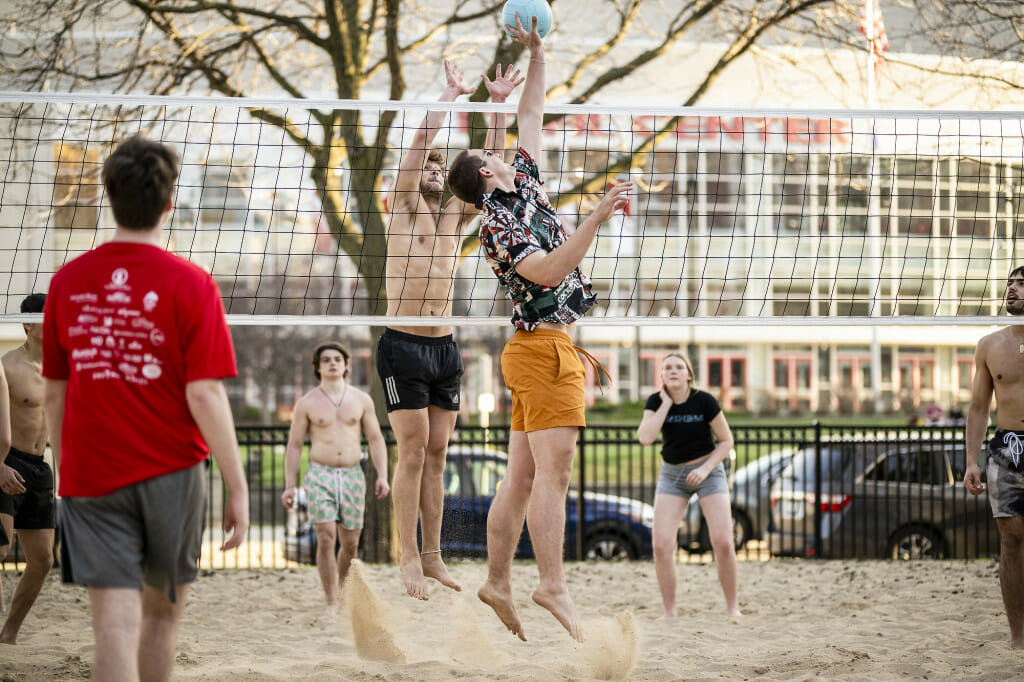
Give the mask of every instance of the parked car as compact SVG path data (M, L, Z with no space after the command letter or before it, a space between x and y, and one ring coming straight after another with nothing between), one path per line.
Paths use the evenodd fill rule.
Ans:
M920 440L900 443L848 442L827 443L821 447L820 467L813 446L800 450L773 484L770 492L771 528L768 534L770 552L777 555L909 559L992 556L998 552L998 533L985 495L972 496L961 486L967 462L963 443ZM815 527L820 535L820 553L816 546Z
M731 498L735 547L739 551L749 540L760 540L769 524L770 516L769 496L771 485L795 454L796 449L788 448L769 453L739 468L732 477ZM708 528L699 504L698 496L695 492L689 499L679 532L679 546L691 553L704 553L711 550Z
M491 447L456 445L449 448L444 476L444 520L442 525L441 548L446 556L487 556L486 525L487 515L498 487L506 474L507 456L505 452ZM654 507L639 500L600 493L587 492L584 496L583 513L585 534L582 540L582 557L587 559L618 560L649 558L653 555L651 533ZM301 491L296 510L289 514L285 545L285 558L303 563L315 563L316 545L315 531L306 519L305 498ZM576 559L576 536L580 518L578 494L570 492L566 505L565 556ZM532 558L533 554L528 532L525 527L515 554L517 558Z

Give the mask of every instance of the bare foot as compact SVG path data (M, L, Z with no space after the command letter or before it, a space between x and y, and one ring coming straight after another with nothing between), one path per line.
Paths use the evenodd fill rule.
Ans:
M676 618L676 614L674 613L670 613L666 612L661 616L656 619L657 620L668 620Z
M338 612L338 603L327 603L325 606L325 614L329 616L336 616Z
M415 598L423 600L429 600L429 594L427 584L423 573L423 569L418 557L412 561L408 562L402 562L400 568L402 579L408 595Z
M1010 644L1010 648L1016 650L1024 650L1024 641L1017 641L1011 640Z
M478 591L477 595L479 599L492 608L509 631L523 641L527 641L516 609L511 597L510 591L498 589L488 581Z
M554 593L545 591L538 588L533 594L534 602L551 612L569 633L572 638L579 642L583 641L582 631L578 621L576 610L566 588Z
M422 572L425 577L435 579L443 585L452 589L457 592L461 591L461 587L452 577L442 559L440 553L432 553L421 556Z
M735 608L728 610L728 615L732 617L740 617L743 615L742 614L738 608Z

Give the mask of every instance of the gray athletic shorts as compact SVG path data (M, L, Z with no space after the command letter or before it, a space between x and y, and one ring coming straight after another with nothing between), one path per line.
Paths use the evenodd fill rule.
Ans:
M996 431L989 445L988 459L986 468L987 484L990 505L995 518L1007 518L1024 516L1024 455L1022 451L1024 444L1024 434L1001 430Z
M142 589L142 583L166 592L173 603L176 599L176 587L196 580L202 539L207 491L206 468L202 462L195 466L134 484L100 497L65 497L60 500L58 519L61 535L61 565L63 582L93 587Z
M724 467L720 462L699 486L694 487L689 485L686 480L690 472L699 466L704 462L673 464L662 461L656 490L656 494L668 494L688 498L696 491L701 499L712 495L729 492Z

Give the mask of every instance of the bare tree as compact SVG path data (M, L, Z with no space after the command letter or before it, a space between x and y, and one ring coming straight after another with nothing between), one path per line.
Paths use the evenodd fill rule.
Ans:
M978 107L985 107L1002 100L1007 92L1024 91L1024 70L1021 66L1024 46L1024 5L1017 0L874 0L874 7L879 10L884 21L875 28L884 30L888 52L884 55L883 88L890 93L899 93L901 106L916 97L923 106L948 106L946 98L960 93L954 88L936 87L937 83L946 85L957 78L978 97ZM851 81L850 62L841 60L852 54L864 55L864 65L871 49L866 33L865 5L863 1L834 6L830 11L817 13L816 21L801 24L796 32L783 28L784 43L807 46L819 52L821 61L814 61L816 73L808 75L849 88L859 85ZM820 74L825 64L831 64L826 76ZM792 57L789 62L796 68L802 66ZM856 76L864 81L868 76L863 71Z
M360 99L370 92L397 101L407 97L410 64L439 63L443 54L460 48L459 41L474 36L495 36L491 64L515 62L522 49L500 31L502 0L456 0L450 3L376 0L8 0L0 25L0 72L10 86L26 90L96 90L156 94L208 93L239 97L282 93L300 99L328 92L341 99ZM548 95L573 103L585 103L614 84L626 82L640 69L660 63L669 79L677 67L662 58L682 41L711 44L718 56L679 103L696 104L737 59L779 30L795 36L827 15L850 12L847 0L686 0L677 4L651 0L564 0L551 2L562 23L551 37L571 59ZM254 119L279 128L307 155L309 176L323 204L323 213L339 248L352 258L369 295L371 315L386 311L384 283L385 215L379 188L396 113L385 111L369 133L358 110L312 110L313 126L301 125L279 112L254 106L247 111ZM608 174L631 167L676 127L677 120L667 120L656 134L556 198L556 203L575 200L602 187ZM347 176L348 205L343 205L342 177L330 171L343 165L359 170ZM479 147L485 127L471 120L472 143ZM482 85L470 99L487 99ZM466 250L473 248L474 237L467 237Z

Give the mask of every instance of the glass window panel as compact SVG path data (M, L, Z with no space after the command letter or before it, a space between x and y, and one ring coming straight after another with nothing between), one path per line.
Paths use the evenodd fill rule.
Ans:
M722 359L708 360L708 385L714 387L718 387L722 386Z
M798 388L810 388L811 364L809 360L797 360L797 384Z
M853 384L853 362L840 360L838 364L838 369L840 377L840 387L846 389L852 388Z
M721 152L707 152L705 155L705 171L709 174L713 175L718 174L728 174L741 175L743 166L743 153Z
M974 215L991 215L991 197L988 192L972 191L959 190L957 194L956 199L956 206L958 213L963 214L963 212Z
M972 159L960 159L958 164L957 175L959 181L964 182L988 182L989 176L988 164L983 164L976 160Z
M733 359L731 363L731 386L736 387L745 387L745 360L741 359Z
M774 362L775 376L775 386L778 388L788 388L788 362L777 358Z
M971 363L967 362L957 362L958 370L958 387L963 390L970 390L971 386L971 377L970 375Z
M934 163L932 160L915 158L904 158L897 159L896 164L896 174L900 180L913 182L932 178L934 171Z
M934 364L929 362L924 362L920 364L921 382L921 390L930 390L934 388Z

